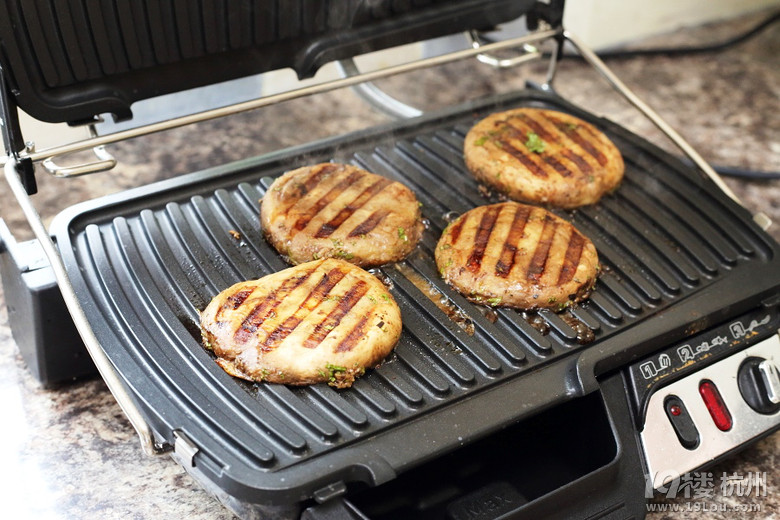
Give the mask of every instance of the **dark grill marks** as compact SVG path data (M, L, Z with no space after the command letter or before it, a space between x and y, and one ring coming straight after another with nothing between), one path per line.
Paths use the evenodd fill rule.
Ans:
M549 251L553 241L558 223L548 216L545 216L544 225L536 249L529 265L526 278L530 281L536 282L540 279L545 270L546 263L549 256Z
M368 292L369 288L368 284L363 281L358 281L338 302L337 306L333 309L323 321L316 325L313 331L303 344L304 348L316 348L324 339L340 322L352 309L357 302L361 298Z
M273 313L283 298L287 297L289 293L302 284L310 277L314 269L312 269L299 276L285 281L277 290L273 291L259 304L248 314L236 331L234 335L234 340L238 343L244 343L250 339L255 333L260 325Z
M481 263L491 234L494 228L501 206L492 206L487 208L482 217L478 226L471 254L465 266L472 272L477 272L481 267Z
M509 118L520 120L539 136L542 140L551 143L560 143L561 139L559 135L554 135L549 132L537 121L527 114L517 114ZM539 156L563 177L571 177L574 173L552 155L543 153ZM583 162L590 171L590 166L579 156L575 154L570 150L563 148L560 151L565 151L564 156L576 164L585 174L582 164Z
M464 225L465 221L468 217L462 217L450 225L450 231L451 241L453 245L457 243L458 240Z
M365 220L357 226L349 233L348 237L356 237L367 234L373 230L390 212L389 210L376 210Z
M528 138L526 134L516 127L512 125L507 121L497 121L495 126L499 127L495 134L499 137L495 140L502 149L519 160L523 164L533 173L538 176L546 178L548 173L522 150L516 147L507 139L500 138L502 135L525 143Z
M552 123L565 135L585 150L590 155L595 158L602 167L607 164L607 158L587 139L578 132L576 128L556 118L543 114L546 119Z
M557 283L559 285L565 284L572 280L580 261L585 241L584 237L573 230L565 253L564 259Z
M288 335L294 331L308 313L319 305L327 296L336 284L344 278L345 272L338 268L334 268L324 275L322 279L318 283L300 304L296 312L288 318L267 336L260 349L267 352L277 347Z
M316 234L314 238L327 238L337 229L350 217L359 209L364 206L367 202L387 186L393 182L390 179L382 178L365 189L359 196L343 209L334 217L328 222L323 225Z
M366 174L361 171L354 171L347 178L343 179L334 186L302 215L298 219L294 225L294 229L301 231L308 225L310 221L316 217L322 209L323 209L334 200L348 187Z
M523 150L516 148L508 139L500 139L497 141L500 145L501 149L508 153L517 159L533 174L544 179L548 177L547 172L538 164L532 159Z
M227 298L225 302L216 314L215 319L219 320L223 312L228 309L233 310L237 309L249 296L254 290L254 288L250 289L244 289L237 292L231 295Z
M562 147L561 151L562 155L577 165L584 175L591 175L593 170L591 166L584 158L568 149Z
M525 226L531 211L530 206L518 206L517 208L506 239L504 243L501 255L495 266L495 275L504 278L508 276L514 265L517 246L523 235Z
M301 196L303 196L314 188L323 178L339 169L339 165L335 164L325 164L315 172L312 171L306 181L302 183Z
M368 320L367 316L363 316L352 330L341 342L336 349L336 352L345 352L350 351L355 347L358 342L364 335L364 330Z

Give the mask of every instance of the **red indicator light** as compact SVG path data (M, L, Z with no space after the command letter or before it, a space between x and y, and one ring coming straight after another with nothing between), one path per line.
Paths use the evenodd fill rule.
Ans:
M681 408L680 407L676 405L672 405L669 409L669 412L674 416L679 416L682 412Z
M699 390L701 396L717 428L722 431L726 431L730 430L733 424L732 418L715 384L711 381L705 380L700 383Z

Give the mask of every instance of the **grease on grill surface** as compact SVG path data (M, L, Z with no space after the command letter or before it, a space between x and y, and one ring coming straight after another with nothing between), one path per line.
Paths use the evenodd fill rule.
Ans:
M583 322L569 312L567 311L559 314L559 316L568 326L572 328L576 335L576 341L580 344L587 344L595 340L595 333Z
M427 280L407 265L403 263L398 263L395 266L419 291L431 301L451 320L468 334L472 336L475 332L474 324L471 319L451 302L447 296L443 294Z
M201 330L205 346L213 351L220 366L230 375L254 381L302 385L324 382L337 387L348 387L368 368L374 367L392 351L401 333L401 312L385 286L371 274L345 261L334 259L324 259L289 268L256 280L237 283L216 296L201 314Z

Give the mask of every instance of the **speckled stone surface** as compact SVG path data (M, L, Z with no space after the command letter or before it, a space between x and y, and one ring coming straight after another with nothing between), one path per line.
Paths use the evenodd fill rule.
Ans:
M52 390L43 389L28 373L10 333L4 299L0 291L0 417L4 418L0 434L0 514L4 518L65 519L162 518L227 519L233 516L168 457L148 458L142 454L135 433L100 379L87 379ZM609 61L614 71L712 163L751 169L780 171L780 28L777 24L754 39L720 53L680 57L651 57ZM40 175L41 192L34 199L47 221L62 208L86 199L359 128L372 126L387 120L362 104L350 91L342 91L110 146L120 163L114 171L86 178L59 180ZM776 433L707 470L713 475L714 496L701 499L655 497L650 505L681 510L648 513L650 520L701 518L774 518L780 510L780 433ZM522 71L489 72L469 61L381 82L386 89L419 106L431 108L485 94L521 88L525 78L542 79L544 69L533 65ZM668 149L674 150L647 121L605 87L602 79L578 61L562 62L557 88L565 98L611 118ZM780 181L751 181L725 179L751 212L763 211L776 222L770 234L780 241ZM762 13L641 42L641 46L701 43L720 40L750 27L767 14ZM724 496L719 487L721 475L766 473L766 496L756 497ZM20 239L31 236L7 189L0 189L0 213ZM737 513L733 508L760 506L761 512Z

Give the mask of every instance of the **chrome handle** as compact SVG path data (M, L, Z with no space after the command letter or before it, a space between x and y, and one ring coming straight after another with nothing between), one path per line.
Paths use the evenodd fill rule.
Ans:
M58 178L63 178L79 176L109 170L116 166L117 162L113 155L108 152L103 145L92 148L94 154L98 160L93 162L84 163L71 166L60 166L54 162L55 157L46 158L42 163L47 172Z
M511 58L499 58L487 53L482 52L476 55L478 61L496 68L510 68L529 61L540 58L543 54L535 47L527 43L521 47L525 53ZM472 48L476 50L481 49L484 45L480 40L480 35L479 31L473 30L468 30L466 35L470 42Z

